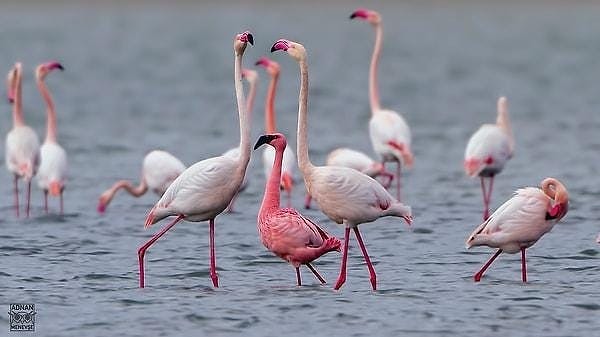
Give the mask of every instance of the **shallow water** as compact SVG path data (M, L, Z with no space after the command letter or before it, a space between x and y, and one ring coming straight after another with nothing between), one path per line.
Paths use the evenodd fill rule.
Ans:
M258 240L255 224L264 180L258 151L249 169L250 187L237 199L236 213L218 216L216 231L217 259L221 288L212 289L208 275L208 230L205 224L180 223L148 251L146 263L146 289L138 289L137 249L158 227L143 231L143 219L157 197L149 194L136 200L119 193L103 217L94 211L99 193L119 177L137 180L144 153L155 148L164 148L189 164L227 150L238 142L232 75L232 35L248 27L255 35L256 45L246 51L245 65L251 65L280 36L303 42L308 49L311 74L310 119L311 155L314 163L323 163L328 151L343 144L372 154L367 132L368 111L367 76L373 33L368 25L346 19L354 7L334 1L315 10L315 5L225 5L129 6L113 7L0 5L0 62L6 70L17 58L25 63L24 94L26 120L43 135L45 119L43 104L35 88L31 68L46 59L59 59L67 70L47 77L58 108L60 141L69 153L71 178L65 194L66 216L43 216L41 192L34 187L32 219L16 220L12 213L11 177L0 169L4 188L0 194L0 303L29 302L37 304L36 333L43 336L243 335L248 336L364 335L593 336L600 329L599 246L593 241L598 231L600 184L597 155L600 148L598 106L600 4L517 4L389 4L376 6L384 13L385 37L380 79L383 105L404 112L413 130L416 167L405 176L403 193L416 218L412 231L396 219L385 219L360 227L377 270L379 291L371 292L367 271L355 241L351 241L347 284L338 293L330 290L337 276L340 255L330 253L315 264L330 283L320 287L307 270L303 270L305 286L297 289L293 269L265 250ZM529 283L521 284L519 255L503 255L477 285L471 276L493 251L486 248L464 249L464 240L481 218L480 184L463 176L461 161L468 136L482 123L494 121L497 96L508 95L517 145L516 154L496 181L492 203L496 208L518 187L537 184L548 175L563 180L570 191L571 205L568 216L528 252ZM298 67L287 56L272 55L283 67L277 102L279 127L293 142L297 107ZM267 75L262 71L252 137L260 135ZM344 232L316 209L303 212L340 237ZM10 128L9 107L4 104L3 134ZM303 188L296 188L292 204L302 206ZM8 328L8 316L1 314L0 331Z

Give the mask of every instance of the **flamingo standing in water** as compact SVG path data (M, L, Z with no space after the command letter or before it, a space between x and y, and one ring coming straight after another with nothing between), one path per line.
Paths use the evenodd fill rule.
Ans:
M250 135L250 127L247 117L241 74L242 66L242 58L248 42L253 45L253 35L247 31L236 35L234 42L235 61L234 66L234 75L240 130L240 155L236 158L221 156L210 158L196 163L184 171L169 187L161 198L150 211L145 222L145 228L169 216L177 216L174 220L162 229L138 249L139 267L139 287L144 288L144 256L147 249L166 232L181 220L196 222L209 221L210 269L210 275L214 287L218 287L218 276L216 270L216 262L214 244L214 218L225 210L241 186L250 157L251 152Z
M29 217L30 207L31 180L38 170L40 163L40 143L37 135L34 130L25 124L22 111L22 88L21 84L22 76L22 64L18 61L10 71L7 77L8 91L8 101L13 104L13 127L7 135L5 149L5 161L8 169L14 176L14 206L17 218L19 215L19 207L18 184L19 177L23 179L27 185L26 202L26 216Z
M265 68L271 78L268 90L265 107L265 133L272 134L277 132L274 104L276 91L280 73L280 67L278 63L266 57L262 57L254 64ZM287 193L288 208L291 206L291 195L293 187L293 175L296 159L290 147L286 147L283 156L282 172L280 185ZM271 176L271 171L275 157L275 150L271 147L265 147L263 154L263 163L265 178L267 179Z
M280 184L282 172L282 165L286 143L286 139L281 133L262 135L254 146L255 150L263 144L268 144L275 148L275 157L271 173L267 180L264 196L258 216L258 229L261 240L265 247L281 258L289 262L295 268L298 286L302 285L299 267L303 264L307 266L315 276L322 284L326 283L324 279L310 263L326 253L336 250L340 251L341 242L337 238L333 237L323 230L316 224L292 208L280 208Z
M57 140L57 121L56 114L52 98L44 81L45 77L54 69L64 70L63 66L57 62L48 62L39 65L35 72L37 85L41 94L47 105L47 131L46 138L40 149L40 153L41 163L37 175L38 185L44 192L44 203L45 213L48 214L48 194L60 197L60 214L63 214L63 193L67 176L67 155L65 151L59 144Z
M466 248L483 245L499 249L474 276L474 281L479 282L485 271L498 256L503 252L514 254L521 251L522 269L522 281L527 282L525 250L538 241L541 237L552 229L555 224L565 216L568 210L569 196L566 188L561 182L553 178L546 178L541 183L541 188L528 187L517 190L512 198L507 201L502 205L467 238Z
M383 33L381 16L378 12L366 9L358 9L351 14L350 19L358 18L367 21L375 28L376 34L375 43L371 60L369 78L369 88L370 106L372 114L369 124L369 130L371 142L376 153L381 156L383 166L387 162L397 162L397 198L401 201L401 169L403 165L409 168L413 166L413 155L411 151L411 132L409 126L401 115L394 111L381 108L379 96L379 91L377 79L378 64L382 46Z
M489 209L492 191L494 176L501 172L507 161L513 156L514 146L514 142L509 117L506 97L499 97L497 105L497 119L496 124L484 124L472 135L468 142L465 152L465 157L464 166L466 174L471 177L479 176L481 180L481 184L484 206L484 213L483 217L484 221L489 217ZM485 178L489 178L489 184L486 190Z
M392 197L384 187L372 178L356 170L346 167L324 166L314 166L309 159L307 139L308 68L306 51L303 45L289 40L280 39L272 46L271 51L284 50L299 63L301 79L300 87L297 138L297 149L298 165L303 175L308 192L316 201L323 213L337 223L345 225L345 239L340 273L334 289L339 289L346 281L346 267L349 243L350 229L353 229L370 273L370 279L373 290L376 290L376 275L357 225L374 221L381 217L388 216L396 216L404 218L409 225L412 221L411 209Z
M106 209L118 190L123 189L131 195L135 197L140 197L150 190L160 196L162 196L169 186L187 167L177 158L168 152L160 150L153 150L144 157L139 185L135 186L129 181L125 180L121 180L117 182L110 188L103 192L99 198L97 209L98 213L104 213Z

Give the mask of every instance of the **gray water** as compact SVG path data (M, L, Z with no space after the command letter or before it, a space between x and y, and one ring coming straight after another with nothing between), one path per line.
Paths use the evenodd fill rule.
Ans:
M429 336L594 336L600 330L599 247L594 241L598 232L600 184L598 176L599 129L600 5L580 3L567 5L538 1L521 4L430 3L374 4L383 14L385 39L379 74L383 105L403 112L412 127L416 165L404 178L404 200L413 207L415 219L412 231L396 218L383 219L360 227L377 271L380 291L371 291L367 271L355 240L351 241L347 284L338 292L331 290L338 273L340 254L330 252L315 264L330 283L321 287L307 270L303 270L305 287L295 287L294 269L268 252L258 241L255 223L264 183L259 152L255 153L249 171L250 186L237 200L236 213L219 216L216 221L217 264L222 288L213 289L208 275L208 226L204 223L180 223L149 250L146 261L146 289L138 289L137 248L160 227L143 230L144 217L157 198L149 194L137 200L119 193L103 217L95 209L98 195L120 177L138 180L141 161L147 151L157 148L168 150L188 164L222 153L239 142L232 76L232 38L235 33L250 28L257 43L246 51L245 64L251 66L280 36L302 42L308 48L311 80L309 129L312 161L322 164L329 149L346 145L372 154L367 132L368 113L367 76L374 31L366 24L347 20L355 5L333 2L290 5L244 4L88 6L77 5L0 4L0 65L6 71L16 59L25 63L24 102L26 119L42 136L45 129L44 107L33 81L32 68L47 59L59 59L67 70L47 77L58 110L60 141L69 153L70 177L65 196L66 215L43 215L41 191L34 187L32 217L27 220L13 218L10 175L1 169L0 217L0 335L8 332L8 303L36 303L36 334L44 336L130 336L201 335L290 336L324 335L355 336L384 335ZM466 252L463 241L481 219L481 196L478 181L465 178L461 163L467 139L481 123L494 121L497 96L508 95L517 147L516 154L496 180L492 204L496 208L519 186L536 186L546 175L560 178L570 190L571 207L565 219L528 251L529 283L521 284L519 255L502 255L477 285L471 278L493 251L482 246ZM272 55L283 67L277 102L279 128L295 143L298 79L297 65L286 55ZM263 127L263 104L268 78L262 70L252 135L257 138ZM340 238L344 231L315 209L303 212ZM3 135L10 129L10 108L4 103ZM303 187L297 187L293 196L293 206L302 207Z

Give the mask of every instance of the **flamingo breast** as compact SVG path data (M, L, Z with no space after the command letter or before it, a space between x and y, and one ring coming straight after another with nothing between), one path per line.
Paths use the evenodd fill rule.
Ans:
M37 173L40 162L40 143L37 135L29 126L19 126L14 128L7 134L5 159L8 170L16 174L29 180Z
M51 143L45 143L41 146L40 153L41 163L37 174L38 186L44 190L48 190L52 182L59 182L62 188L67 175L67 156L65 150L57 143L49 142Z
M380 155L386 161L395 161L402 160L402 154L396 146L391 146L390 142L410 149L411 143L411 132L409 126L401 115L391 110L378 110L371 118L369 124L369 131L372 144L374 151Z
M149 152L144 159L142 168L146 182L149 188L159 195L162 195L173 181L186 169L185 165L178 159L168 152L159 150Z

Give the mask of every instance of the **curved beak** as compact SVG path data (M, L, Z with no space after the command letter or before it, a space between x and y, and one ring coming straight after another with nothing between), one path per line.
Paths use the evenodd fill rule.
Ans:
M409 227L410 227L413 221L413 219L412 215L407 215L409 216L403 216L403 218L406 222Z
M252 34L251 33L247 33L247 40L252 46L254 43L254 39Z
M271 49L271 53L272 52L279 50L287 51L289 49L289 45L288 41L284 40L285 39L280 39L274 43Z
M264 144L269 144L272 139L274 138L273 135L261 135L257 141L254 147L254 150L258 149L258 148Z

